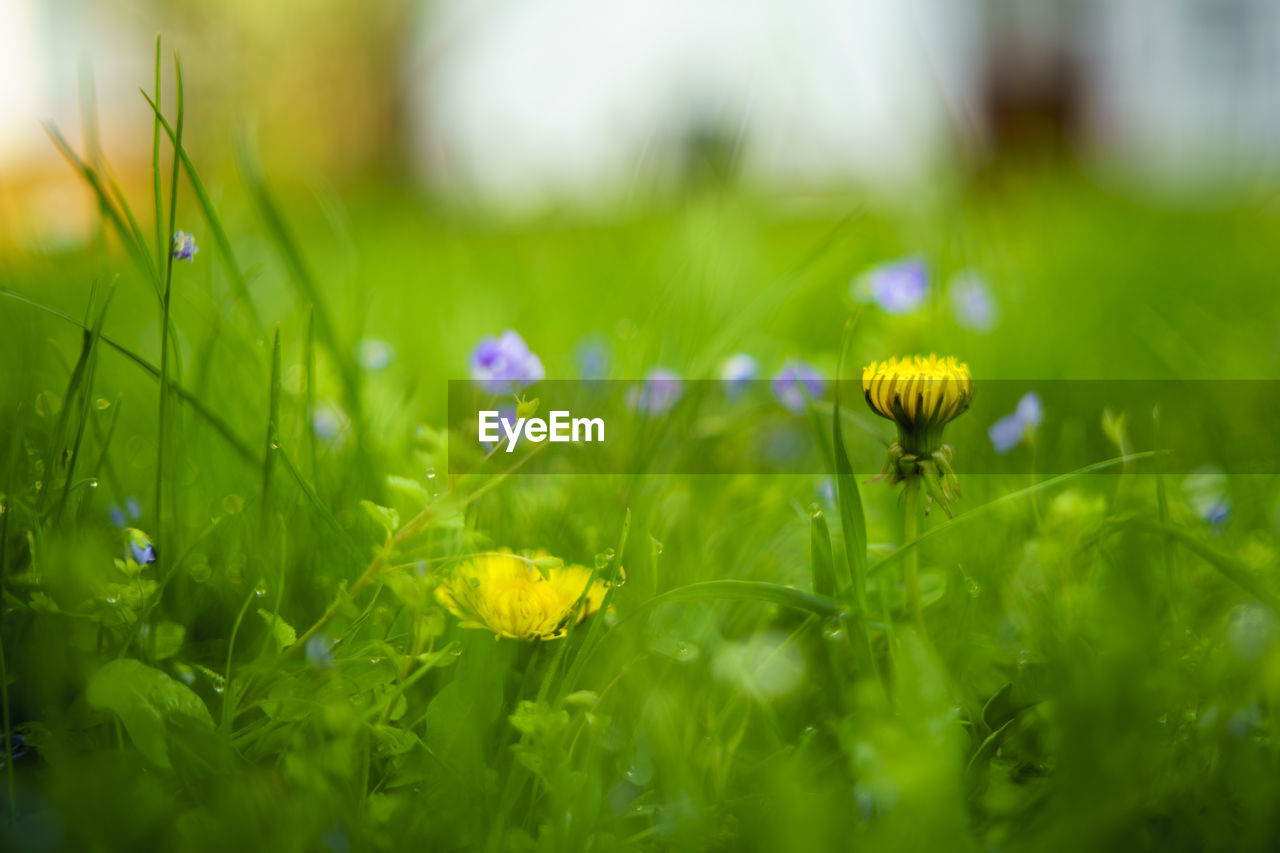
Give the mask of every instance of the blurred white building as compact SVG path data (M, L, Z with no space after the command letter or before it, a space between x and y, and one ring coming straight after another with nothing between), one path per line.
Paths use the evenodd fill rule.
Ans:
M969 5L939 0L902 4L863 0L544 0L446 0L423 7L419 44L406 67L418 163L432 180L501 198L616 193L682 171L689 146L715 136L725 141L744 172L782 182L815 184L849 178L885 184L908 184L942 152L975 88L979 68L977 18Z
M1025 129L1039 121L1075 155L1166 182L1273 177L1280 143L1280 3L1266 0L920 0L894 4L867 0L441 0L423 8L415 47L405 67L417 165L432 182L506 200L565 195L617 194L678 171L690 144L710 132L727 139L744 174L786 187L851 179L902 192L962 150L981 158L1019 143Z

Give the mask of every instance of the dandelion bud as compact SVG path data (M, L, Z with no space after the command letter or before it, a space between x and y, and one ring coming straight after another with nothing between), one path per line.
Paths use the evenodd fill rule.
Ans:
M864 395L870 408L878 415L894 421L898 427L898 441L891 447L881 476L891 476L894 484L917 476L922 479L931 498L950 515L950 503L959 492L957 479L951 464L952 450L941 441L945 425L969 408L973 394L972 378L967 364L959 363L954 357L940 358L931 354L928 358L917 356L872 363L863 370L862 379Z

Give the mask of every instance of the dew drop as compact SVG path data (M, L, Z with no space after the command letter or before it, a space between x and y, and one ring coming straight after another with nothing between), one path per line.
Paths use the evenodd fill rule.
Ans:
M91 478L88 482L88 487L95 489L99 487L99 481L95 478Z
M664 547L662 542L656 538L650 537L652 545L653 553L656 555L662 555Z
M260 598L264 597L267 594L268 590L265 584L260 583L254 588L254 593L255 597Z
M437 474L435 467L430 467L426 469L425 475L428 480L434 480Z
M815 502L810 505L809 509L811 514L811 517L815 519L822 518L824 514L823 511L818 503Z
M966 588L971 597L976 597L980 594L981 588L979 582L972 578L966 578Z

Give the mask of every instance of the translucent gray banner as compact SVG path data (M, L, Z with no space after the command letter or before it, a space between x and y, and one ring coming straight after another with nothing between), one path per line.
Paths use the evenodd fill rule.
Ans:
M834 383L690 381L671 378L630 381L543 381L521 388L465 380L449 382L449 473L466 474L482 467L510 467L523 460L515 474L644 474L829 473ZM1187 473L1211 466L1230 474L1280 474L1280 381L993 380L975 382L969 408L946 426L941 439L953 450L952 464L958 475L1066 473L1120 455L1160 451L1106 471L1113 473ZM898 439L898 424L871 411L859 381L840 383L844 440L854 472L866 475L881 471L889 445Z

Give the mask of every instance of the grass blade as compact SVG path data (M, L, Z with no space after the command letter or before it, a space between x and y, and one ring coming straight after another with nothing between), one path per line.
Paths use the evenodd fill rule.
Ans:
M599 641L603 628L603 620L593 619L588 625L586 637L569 667L557 695L557 703L574 689L588 659ZM631 515L629 507L625 514L618 546L615 552L609 586L600 607L601 613L606 611L618 587L618 582L622 569L622 563L631 523ZM582 606L581 598L574 608ZM587 591L585 587L581 596L585 597Z
M85 343L81 361L85 366L81 393L80 418L64 478L63 488L55 518L60 518L68 500L76 466L86 427L91 416L93 378L96 372L97 358L97 348L107 312L115 291L115 281L111 285L90 331L85 334ZM71 397L67 396L64 411L71 405ZM81 369L78 363L77 370Z
M242 175L259 213L289 272L289 276L304 301L311 305L320 342L328 352L337 367L344 391L346 405L352 414L353 424L359 425L359 380L353 361L339 340L335 325L314 279L297 244L246 145L242 144L240 154ZM356 429L358 443L362 430Z
M152 109L158 126L168 137L174 146L195 196L218 248L218 257L231 284L239 304L243 305L256 330L262 331L262 321L248 289L248 282L241 270L230 241L209 195L196 169L180 139L163 115L159 106L158 89L155 101L144 91L142 95ZM168 247L161 246L162 252Z
M146 246L138 243L135 228L126 223L125 216L118 209L96 170L77 155L54 125L46 123L45 128L55 145L72 166L83 177L98 200L100 209L111 223L137 265L150 279L158 298L162 297L157 270Z
M866 616L867 608L865 581L867 567L865 518L858 486L845 446L841 422L841 377L838 369L835 386L832 422L833 448L838 501L850 577L842 579L852 586L854 599L860 615ZM845 331L845 341L842 345L841 362L852 328L852 320Z
M1217 550L1182 528L1166 522L1135 518L1116 521L1110 532L1129 527L1155 534L1179 544L1209 563L1226 578L1264 604L1280 616L1280 597L1264 586L1247 564Z
M164 539L164 518L163 491L166 455L170 377L169 371L171 324L172 280L174 252L168 250L162 296L160 374L160 386L157 417L157 446L154 503L156 535ZM176 94L177 111L175 143L170 190L168 228L168 236L171 241L176 228L177 199L179 172L179 160L177 148L181 143L184 120L184 107L183 88L180 63L175 56ZM161 566L156 566L156 572L161 574ZM168 549L162 549L159 553L163 554Z
M269 387L269 407L263 454L261 512L261 523L264 533L269 512L269 501L274 467L273 462L278 443L278 418L280 391L281 352L280 347L280 330L277 325L274 336Z
M838 616L842 611L841 603L834 599L770 582L737 580L717 580L693 583L674 589L643 602L616 623L615 628L645 612L669 603L715 600L750 601L777 605L827 618Z
M1078 477L1141 460L1165 455L1167 451L1144 451L1101 461L1049 479L1013 492L968 511L958 514L946 524L931 528L889 554L869 568L869 573L874 573L902 558L908 552L923 542L956 530L968 523L977 520L1004 504L1034 496L1040 492L1053 488Z
M829 530L824 516L819 510L812 514L811 533L812 586L815 594L830 598L837 594L837 588L832 547Z
M235 434L229 425L205 404L179 384L171 383L170 392L180 399L212 427L236 452L244 462L256 468L262 463L248 443ZM160 368L104 334L99 340L142 369L154 379L160 379ZM18 293L0 288L0 295L21 302L58 318L84 331L86 327L82 322L62 312L44 305Z

